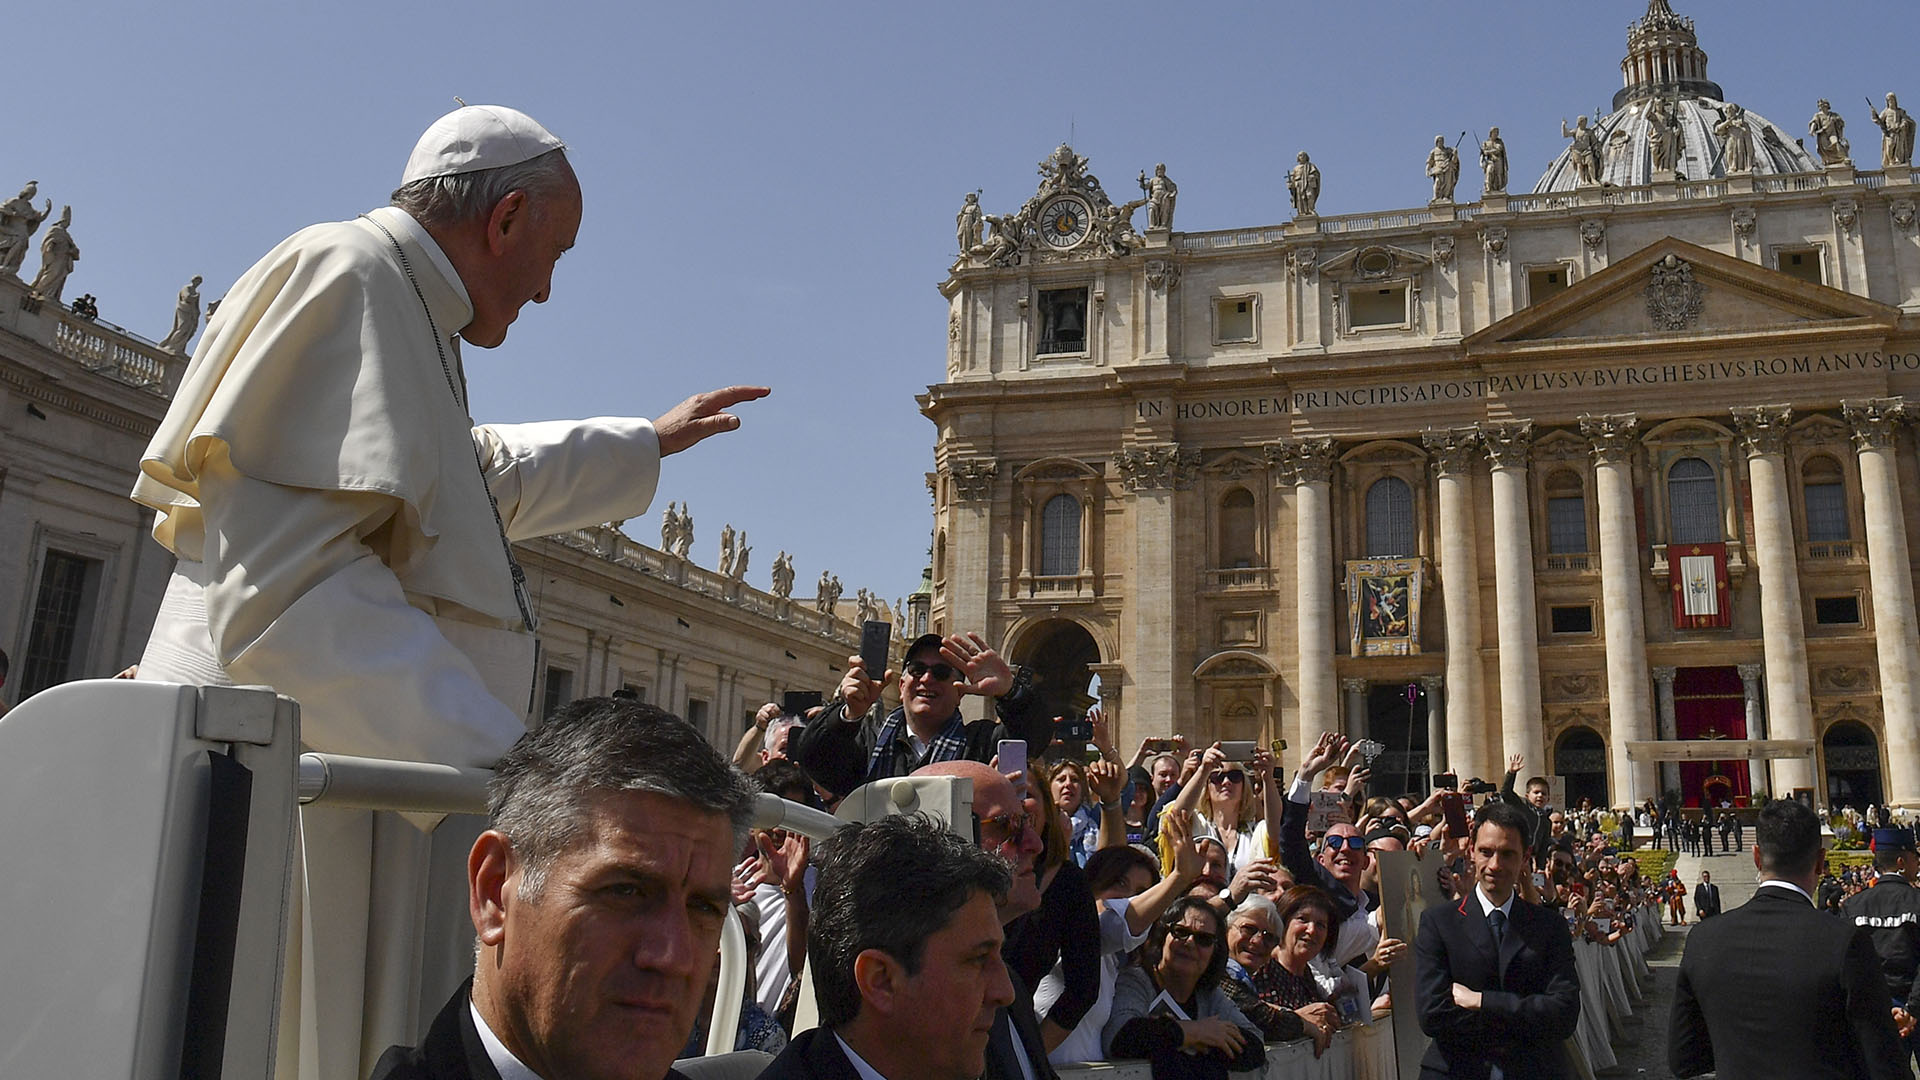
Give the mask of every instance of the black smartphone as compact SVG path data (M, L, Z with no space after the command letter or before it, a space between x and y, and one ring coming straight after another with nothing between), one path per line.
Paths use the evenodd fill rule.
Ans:
M1442 796L1442 807L1450 838L1469 837L1471 833L1466 808L1466 800L1464 795L1457 793L1449 793Z
M823 703L823 694L818 691L787 691L783 695L781 708L784 716L804 717L809 710Z
M891 622L870 620L863 622L859 654L865 667L867 677L876 680L883 679L886 671L892 627Z
M1092 738L1092 721L1084 717L1076 719L1072 718L1063 718L1055 723L1055 738L1066 743L1084 743Z
M1459 785L1458 775L1454 773L1432 775L1432 785L1434 790L1440 790L1444 789L1457 790Z

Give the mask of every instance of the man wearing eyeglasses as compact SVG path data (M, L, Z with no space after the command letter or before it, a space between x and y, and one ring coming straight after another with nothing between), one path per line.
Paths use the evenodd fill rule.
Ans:
M953 761L991 762L1002 739L1026 740L1029 760L1039 761L1053 740L1052 722L1034 706L1030 673L1012 669L977 633L946 637L924 634L909 645L898 681L901 706L882 716L878 708L889 672L874 678L857 655L848 658L848 667L835 699L789 743L789 753L817 782L841 797L864 783L909 774L925 765ZM967 722L961 716L960 701L968 693L995 699L995 717Z

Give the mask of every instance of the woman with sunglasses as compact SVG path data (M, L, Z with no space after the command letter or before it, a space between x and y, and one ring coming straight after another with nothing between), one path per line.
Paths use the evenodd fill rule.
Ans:
M1224 920L1208 902L1188 895L1175 901L1153 927L1135 965L1121 972L1115 985L1113 1008L1103 1035L1108 1058L1147 1058L1155 1080L1225 1080L1226 1071L1256 1070L1264 1067L1265 1051L1262 1032L1241 1013L1221 987L1228 959ZM1167 1001L1187 1018L1183 1020L1164 1007Z
M1195 753L1199 755L1196 769L1167 808L1194 810L1201 816L1228 853L1229 875L1257 860L1270 859L1276 854L1266 837L1278 835L1278 802L1257 795L1249 781L1249 773L1270 774L1273 767L1272 753L1265 747L1257 747L1250 762L1228 762L1219 743ZM1163 841L1161 856L1164 863L1169 853Z
M1316 1057L1325 1051L1334 1031L1341 1026L1339 1015L1312 969L1312 962L1328 943L1334 916L1333 900L1322 890L1312 886L1298 886L1283 896L1278 908L1281 939L1272 962L1254 978L1262 1000L1276 1007L1291 1010L1303 1021L1306 1033L1314 1039Z

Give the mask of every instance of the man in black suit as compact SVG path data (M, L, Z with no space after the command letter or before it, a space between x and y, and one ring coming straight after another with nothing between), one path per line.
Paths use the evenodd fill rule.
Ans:
M1910 1079L1896 1032L1892 1004L1868 935L1848 921L1828 917L1814 908L1810 895L1825 863L1819 820L1812 810L1796 800L1773 800L1759 812L1754 848L1761 884L1749 903L1694 927L1686 942L1670 1016L1668 1058L1673 1073L1684 1078L1715 1070L1725 1077L1793 1077L1797 1080Z
M1454 903L1428 907L1422 914L1415 942L1418 1016L1421 1028L1432 1040L1420 1067L1423 1080L1452 1077L1498 1080L1555 1080L1573 1075L1563 1045L1574 1032L1580 1012L1580 992L1570 934L1563 918L1518 896L1515 888L1530 864L1526 845L1530 820L1517 808L1502 801L1482 805L1474 819L1471 854L1474 888Z
M751 818L756 793L746 779L690 725L652 706L607 698L576 700L524 737L500 760L489 788L490 828L477 839L469 855L469 905L478 943L475 977L454 994L418 1047L391 1047L375 1066L371 1080L486 1080L531 1076L546 1080L666 1080L701 1008L731 893L732 868Z
M1721 903L1718 887L1712 883L1710 871L1703 870L1699 881L1694 892L1694 904L1697 919L1704 919L1721 913Z
M808 952L821 1026L798 1034L765 1071L760 1080L857 1080L871 1074L886 1080L973 1080L985 1071L988 1046L998 1013L1014 1000L1014 990L1001 956L1003 935L998 908L1014 883L1009 863L965 841L925 815L891 817L844 829L825 845L814 897L815 920L809 928Z

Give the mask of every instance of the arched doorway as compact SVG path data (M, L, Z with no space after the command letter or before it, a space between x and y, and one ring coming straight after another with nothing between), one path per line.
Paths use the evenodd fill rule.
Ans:
M1035 692L1044 715L1074 718L1083 715L1095 700L1089 691L1093 676L1091 667L1100 663L1098 646L1090 633L1078 623L1064 619L1042 621L1030 628L1020 637L1009 659L1014 663L1026 666L1033 672Z
M1880 756L1875 735L1866 725L1853 721L1839 721L1830 726L1821 741L1826 778L1828 805L1836 807L1848 805L1860 810L1883 801L1880 768Z
M1606 767L1606 748L1600 735L1590 727L1574 726L1562 733L1555 743L1554 762L1555 773L1564 779L1566 806L1578 807L1583 799L1590 799L1595 807L1609 806Z

